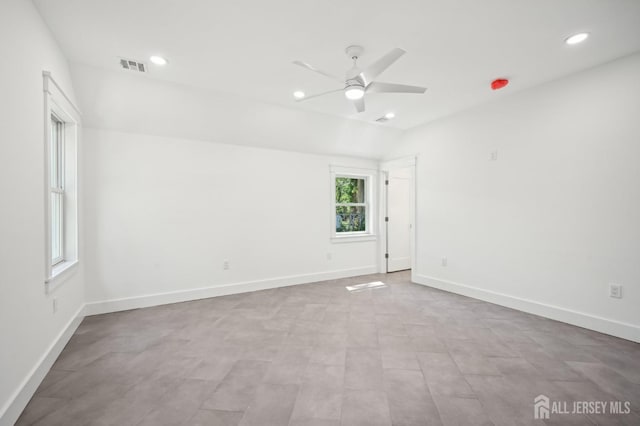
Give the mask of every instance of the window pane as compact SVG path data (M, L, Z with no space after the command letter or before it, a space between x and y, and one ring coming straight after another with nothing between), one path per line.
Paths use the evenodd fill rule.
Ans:
M362 232L366 231L366 208L363 206L338 206L336 209L336 232Z
M63 218L63 194L55 192L51 192L51 249L52 261L61 258L63 254L62 252Z
M336 179L336 203L365 203L365 179L338 177Z
M59 185L58 179L59 173L59 160L58 121L52 117L51 120L51 127L50 150L50 183L51 187L58 187Z

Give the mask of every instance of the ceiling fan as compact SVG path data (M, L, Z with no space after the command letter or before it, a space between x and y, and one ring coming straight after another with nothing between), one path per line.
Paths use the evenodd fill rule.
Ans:
M423 87L373 81L373 80L406 53L403 49L395 48L363 70L357 67L357 60L362 54L364 50L361 46L354 45L346 48L346 53L353 61L353 67L347 71L344 80L322 70L318 69L307 63L302 61L294 61L293 64L303 67L344 84L344 87L298 99L298 102L336 92L343 91L347 99L353 101L357 112L363 112L365 109L364 97L365 93L408 93L423 94L427 89Z

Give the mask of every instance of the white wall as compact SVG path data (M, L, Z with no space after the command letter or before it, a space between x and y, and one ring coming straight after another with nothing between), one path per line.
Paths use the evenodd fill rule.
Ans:
M640 80L640 58L637 54L503 99L409 131L397 148L388 153L388 159L417 153L417 281L553 317L640 341ZM608 282L624 284L624 298L620 300L608 297ZM490 151L498 152L498 161L489 161ZM448 257L448 267L441 266L441 257Z
M85 167L87 259L87 297L89 313L220 294L216 289L226 285L258 281L257 287L243 286L236 288L251 289L376 271L376 241L330 244L329 231L333 218L330 213L330 164L353 167L378 168L374 161L289 152L185 139L169 138L85 128ZM113 302L114 300L161 294L173 292L170 297L154 297ZM224 259L230 262L230 270L223 270Z
M0 195L0 288L2 292L0 301L0 424L13 424L39 382L40 375L47 370L35 370L45 354L74 317L83 303L82 266L52 295L45 295L44 276L45 251L44 160L44 137L43 70L49 70L67 93L74 96L66 62L30 0L3 0L0 4L0 56L3 60L0 70L0 86L1 90L0 115L2 134L0 145ZM54 315L52 307L52 297L58 298L59 310Z
M377 241L330 244L329 229L331 224L329 168L331 164L377 169L377 159L400 139L401 131L382 126L279 106L221 93L155 80L153 75L138 75L125 71L111 71L75 64L71 71L84 115L85 143L86 226L88 254L87 285L88 313L94 313L287 284L374 272L377 266ZM222 270L223 260L230 261L230 270Z

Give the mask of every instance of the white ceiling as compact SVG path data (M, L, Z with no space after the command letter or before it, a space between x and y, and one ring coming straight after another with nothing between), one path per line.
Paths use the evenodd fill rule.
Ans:
M368 0L241 0L227 1L195 0L34 0L70 61L114 70L118 69L118 56L148 61L151 54L162 54L171 62L164 68L151 66L148 77L249 97L262 101L351 118L371 121L392 110L398 117L384 125L404 129L640 50L640 0L401 0L390 1ZM372 94L366 96L367 112L358 115L340 92L298 104L293 101L292 92L299 89L311 94L336 88L333 81L291 64L292 60L302 60L335 74L343 74L352 64L343 51L351 43L366 47L360 65L365 66L394 47L406 49L408 53L377 79L383 81L425 86L430 89L423 95L395 94ZM562 42L567 35L584 31L591 32L591 37L582 45L568 46ZM498 77L508 77L512 84L497 93L489 89L490 81Z

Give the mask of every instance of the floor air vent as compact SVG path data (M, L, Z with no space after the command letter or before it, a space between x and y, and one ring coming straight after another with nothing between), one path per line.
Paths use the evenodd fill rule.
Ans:
M146 65L143 63L138 61L126 59L120 59L120 64L123 69L133 71L144 73L146 73Z

